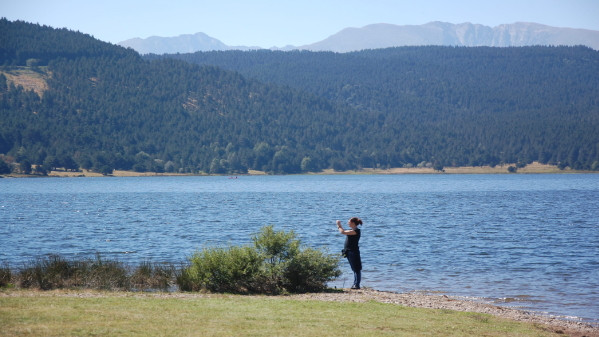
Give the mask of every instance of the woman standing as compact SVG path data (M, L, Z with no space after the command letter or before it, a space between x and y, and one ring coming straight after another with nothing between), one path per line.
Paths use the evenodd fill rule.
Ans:
M362 220L356 217L353 217L348 220L348 224L351 229L345 230L342 226L341 221L337 219L337 226L340 233L346 236L343 252L347 258L354 275L354 282L351 289L360 289L361 275L362 266L358 242L360 238L361 232L357 225L362 225Z

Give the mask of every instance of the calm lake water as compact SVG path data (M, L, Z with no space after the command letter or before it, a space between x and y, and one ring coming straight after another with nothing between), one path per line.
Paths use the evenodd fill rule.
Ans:
M398 292L427 291L474 298L499 304L556 315L576 317L599 324L599 174L539 175L358 175L240 176L237 180L224 177L49 178L29 179L0 179L0 262L15 267L47 254L57 253L68 258L93 257L96 253L131 264L147 260L155 262L180 262L202 247L246 244L263 225L274 225L276 229L294 230L305 245L338 253L345 239L336 232L335 220L358 216L364 220L360 245L363 259L363 286ZM350 286L352 278L347 261L342 261L343 275L330 286Z

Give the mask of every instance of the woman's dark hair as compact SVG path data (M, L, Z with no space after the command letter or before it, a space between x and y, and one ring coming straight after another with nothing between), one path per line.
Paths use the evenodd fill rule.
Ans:
M363 223L361 219L357 217L352 217L350 220L350 222L354 223L356 225L362 225Z

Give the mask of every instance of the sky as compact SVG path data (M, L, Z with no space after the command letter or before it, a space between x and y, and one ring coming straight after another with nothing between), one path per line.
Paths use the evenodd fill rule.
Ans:
M532 22L553 26L599 30L599 0L394 0L192 0L0 0L0 16L12 21L19 20L86 33L106 42L116 43L135 37L146 38L152 36L169 37L202 32L230 46L281 47L288 45L299 46L318 42L348 27L362 27L370 24L385 23L400 25L419 25L434 21L441 21L455 24L469 22L493 27L498 25L519 22Z

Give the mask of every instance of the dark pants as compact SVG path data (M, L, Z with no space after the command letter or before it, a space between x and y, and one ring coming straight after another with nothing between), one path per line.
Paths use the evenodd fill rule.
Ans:
M354 274L354 280L353 287L360 287L361 277L362 264L361 261L360 252L358 251L347 251L347 258L351 268Z

